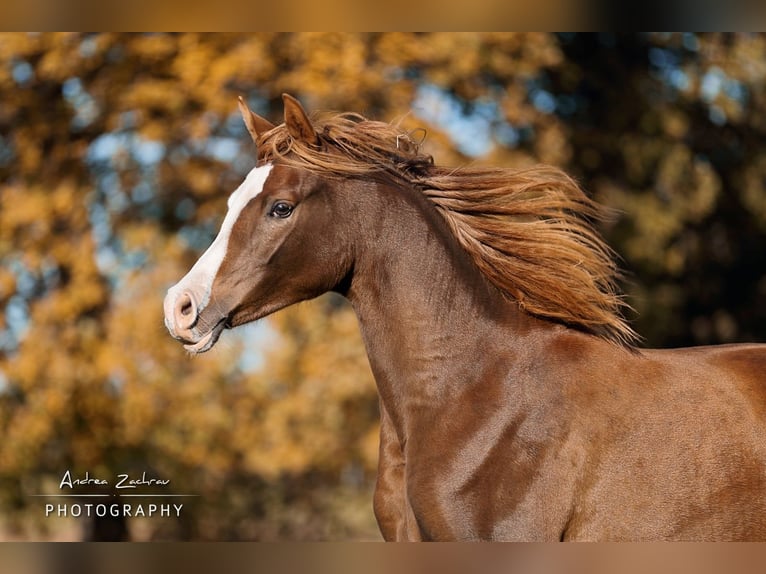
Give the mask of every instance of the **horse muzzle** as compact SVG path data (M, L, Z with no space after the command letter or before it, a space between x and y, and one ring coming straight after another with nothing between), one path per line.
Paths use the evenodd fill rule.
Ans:
M210 349L217 341L226 325L226 317L221 318L209 329L200 329L200 315L201 311L198 297L190 290L186 289L179 292L171 289L166 296L164 302L165 325L172 336L183 343L186 350L194 354L202 353Z

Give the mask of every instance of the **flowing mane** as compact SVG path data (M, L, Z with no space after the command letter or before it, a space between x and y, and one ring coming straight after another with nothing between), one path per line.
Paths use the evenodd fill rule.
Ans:
M477 266L501 292L530 314L562 323L620 344L631 345L638 337L621 315L621 310L627 306L619 293L616 281L618 274L614 254L595 229L593 222L600 218L601 208L586 196L574 180L555 167L541 166L520 170L504 168L466 167L451 169L434 165L432 157L423 153L411 136L396 125L368 120L357 114L344 113L315 117L314 122L320 144L313 146L293 139L283 124L261 135L258 141L259 160L276 159L329 176L393 178L419 190L432 201L460 244L470 255Z

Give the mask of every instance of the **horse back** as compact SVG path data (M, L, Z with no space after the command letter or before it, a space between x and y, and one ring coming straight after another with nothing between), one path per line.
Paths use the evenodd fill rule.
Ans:
M726 345L685 348L663 351L647 351L647 358L654 360L665 366L665 370L672 378L671 383L682 386L689 385L714 394L722 389L730 388L734 392L740 392L754 410L753 414L766 419L766 344L731 344Z

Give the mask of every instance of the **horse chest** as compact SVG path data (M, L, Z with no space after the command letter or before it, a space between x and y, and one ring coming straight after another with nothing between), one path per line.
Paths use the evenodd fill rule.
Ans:
M417 522L422 539L441 540L556 540L560 538L570 517L579 471L574 463L562 464L562 453L543 444L531 447L514 440L515 432L512 423L507 430L479 448L467 441L450 456L444 457L436 437L423 442L411 441L405 455L404 487L407 502Z

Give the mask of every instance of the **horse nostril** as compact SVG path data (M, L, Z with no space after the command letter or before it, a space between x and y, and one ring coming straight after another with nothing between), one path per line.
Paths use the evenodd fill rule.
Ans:
M178 328L186 330L186 329L190 329L197 323L197 304L191 292L185 291L177 298L175 305L175 321Z

